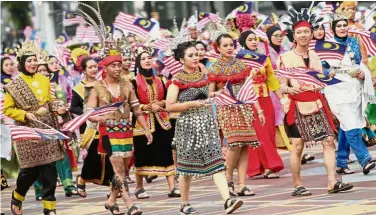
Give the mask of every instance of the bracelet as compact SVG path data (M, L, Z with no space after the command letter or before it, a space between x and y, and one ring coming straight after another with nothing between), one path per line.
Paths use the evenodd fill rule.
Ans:
M144 104L140 104L140 108L142 112L143 111L143 107L146 106Z
M258 113L258 115L263 115L264 111L262 110L260 110L256 113Z
M152 109L152 104L148 104L146 109L147 111L151 111Z

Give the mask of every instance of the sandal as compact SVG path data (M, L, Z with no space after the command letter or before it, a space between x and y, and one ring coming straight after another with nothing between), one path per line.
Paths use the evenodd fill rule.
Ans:
M236 199L232 199L228 198L225 203L224 206L226 213L226 214L230 214L232 213L243 205L243 201L241 200Z
M269 170L264 176L265 179L275 179L279 178L279 176L275 174L277 173L273 172L275 171ZM272 175L273 175L274 173L274 176L269 176Z
M127 215L140 215L144 212L138 210L138 208L134 205L130 208L129 209L127 213ZM136 212L132 214L132 212L134 212L135 210Z
M77 189L75 190L77 191L79 196L83 198L86 198L87 197L86 188L86 184L79 184L79 179L81 176L82 175L78 175L76 178Z
M352 189L354 186L352 184L348 183L343 183L339 181L334 185L334 188L330 190L328 190L329 195L330 194L337 193L342 191L346 191Z
M247 187L245 187L241 190L242 191L237 193L239 197L240 196L254 196L255 194L254 192L250 191L251 190Z
M137 190L135 193L136 198L139 199L144 199L149 198L149 196L146 192L144 188L140 188L142 189Z
M184 204L186 205L182 205L180 211L180 215L185 215L194 214L198 214L198 212L191 206L189 205L191 204Z
M374 169L376 167L376 163L371 161L371 159L363 168L363 174L366 175L370 172L370 170Z
M105 209L110 211L113 215L124 215L124 213L120 212L119 206L116 204L112 205L114 206L109 206L106 202L105 205ZM118 211L120 213L114 213L114 211Z
M306 154L304 154L301 161L301 164L306 164L308 160L309 161L312 161L316 158L312 155Z
M336 172L339 174L345 174L345 175L349 174L353 174L356 172L354 171L353 171L348 168L344 168L340 167L342 168L336 169Z
M157 178L159 177L155 175L153 176L145 176L145 179L147 183L152 183L152 181Z
M11 199L11 211L13 215L22 215L22 202L14 199ZM16 213L13 208L13 206L18 207L19 211L19 213Z
M56 215L56 209L53 210L43 209L43 214L46 215L51 215L49 214L54 213Z
M309 196L313 194L304 187L302 185L301 187L297 187L292 194L292 196Z
M232 197L236 196L235 191L234 183L232 182L227 182L230 196L234 196Z
M173 189L168 195L168 197L172 198L177 197L181 197L181 195L179 189L175 188L173 188Z

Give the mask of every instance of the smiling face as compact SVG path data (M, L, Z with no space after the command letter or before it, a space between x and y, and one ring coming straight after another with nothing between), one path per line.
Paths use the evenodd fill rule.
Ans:
M271 43L277 46L280 46L282 42L283 36L282 31L280 30L278 30L274 32L271 37Z
M92 59L86 62L86 64L85 72L86 76L88 76L90 78L96 78L96 76L98 72L98 65L96 61Z
M342 38L347 36L348 34L348 23L345 21L344 20L337 22L337 23L335 27L335 33L338 37Z
M294 39L298 45L303 47L308 46L310 41L313 37L313 36L312 32L310 28L305 26L301 26L303 27L298 27L298 28L294 30L294 34L293 35Z
M205 55L206 51L204 45L203 45L200 43L199 43L195 45L195 47L197 50L199 58L199 60L201 60L205 58Z
M253 51L255 51L257 49L258 41L258 40L255 34L251 33L251 35L250 33L246 39L246 45L248 48L249 49Z
M28 73L32 74L36 73L37 69L37 57L35 56L31 56L27 58L25 62L25 68Z
M192 70L194 70L198 67L199 61L199 57L198 52L196 48L192 46L192 47L187 48L184 52L184 57L180 59L180 62L184 64L184 67L188 68Z
M48 69L53 72L60 70L59 69L59 64L57 58L53 57L51 57L48 62Z
M140 64L141 68L145 70L148 70L152 69L152 57L147 53L145 52L141 54L140 60Z
M222 55L223 56L229 58L233 56L234 50L234 43L232 38L224 37L225 38L221 38L219 42L219 51Z
M3 72L9 75L12 75L13 69L13 63L11 59L8 59L4 60L4 62L2 68L2 72Z
M121 71L122 67L122 63L118 61L116 61L106 66L105 69L107 73L108 76L114 79L118 79L120 76Z

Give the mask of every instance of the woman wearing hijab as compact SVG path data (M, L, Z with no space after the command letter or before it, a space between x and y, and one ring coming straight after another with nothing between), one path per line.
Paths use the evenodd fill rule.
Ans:
M340 127L338 137L337 166L337 173L348 174L355 173L348 168L347 161L351 148L363 169L364 176L368 174L370 170L376 167L376 163L372 159L367 148L362 139L362 130L371 139L376 140L375 136L369 128L366 128L366 119L365 111L367 103L375 103L376 101L371 77L371 73L367 67L362 62L366 60L367 56L362 55L358 41L354 38L348 36L348 19L340 19L332 21L332 27L334 35L334 40L339 43L347 46L346 52L344 58L341 62L340 69L346 71L346 73L340 73L340 71L332 70L328 71L330 76L335 76L343 82L327 87L325 90L326 97L332 111L340 123ZM345 99L345 94L347 98L354 98L351 100Z
M270 92L274 92L278 96L279 100L283 98L279 89L280 87L279 83L274 73L269 57L267 57L263 63L263 66L258 69L252 69L251 73L253 78L254 90L258 99L261 109L264 110L265 119L265 124L261 127L259 123L254 123L257 135L261 143L261 146L255 149L248 149L248 166L247 173L248 177L253 177L257 175L264 174L264 179L271 179L280 177L276 173L283 169L284 167L283 163L276 149L276 144L275 113L274 106L270 96ZM258 38L254 32L250 30L241 33L239 40L240 45L245 49L255 53L257 52L258 42Z
M65 108L56 103L51 96L50 91L50 84L48 78L36 73L37 67L37 56L42 52L33 41L27 41L17 53L17 59L19 63L19 69L22 73L18 76L6 86L6 90L4 106L4 114L13 119L21 125L33 128L50 128L43 124L57 128L57 120L55 113L61 114L65 112ZM56 201L55 194L57 174L55 162L64 158L62 147L59 140L40 140L24 139L15 141L19 158L21 169L16 182L16 189L12 192L11 209L13 215L18 215L22 214L22 203L25 199L26 194L32 184L37 180L39 176L43 178L42 182L44 187L43 191L42 200L44 208L43 215L56 215Z
M168 197L180 197L180 191L175 186L175 167L172 152L172 148L171 144L174 134L174 129L171 125L168 114L165 109L166 89L162 80L153 74L152 65L152 57L149 50L145 47L139 46L136 50L136 61L135 59L136 77L132 81L136 94L140 102L140 107L147 122L150 130L153 136L153 143L149 144L147 139L144 135L145 131L137 122L134 129L134 147L136 183L136 190L135 194L138 199L150 198L143 187L143 178L146 176L165 176L167 180L169 187Z

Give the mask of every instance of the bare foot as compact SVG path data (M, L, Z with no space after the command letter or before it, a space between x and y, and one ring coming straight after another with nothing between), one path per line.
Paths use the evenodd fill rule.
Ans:
M12 210L13 210L15 214L20 215L22 215L22 209L19 207L15 205L12 205Z

